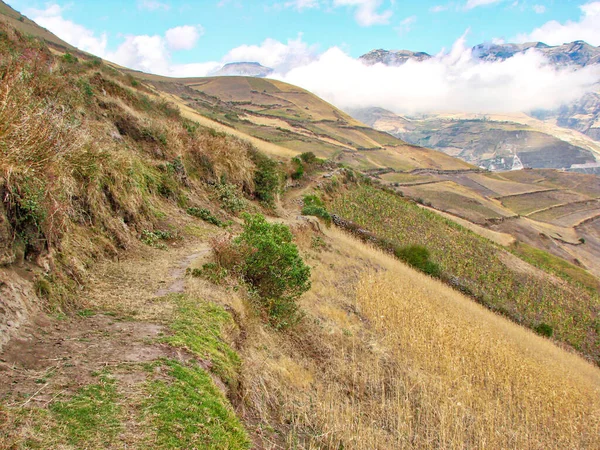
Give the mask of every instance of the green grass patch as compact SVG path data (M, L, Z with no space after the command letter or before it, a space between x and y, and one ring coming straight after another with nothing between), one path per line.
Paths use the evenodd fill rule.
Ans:
M222 335L226 327L233 323L231 315L221 306L201 300L191 299L184 294L171 296L177 306L174 319L170 325L174 335L165 338L165 342L177 347L186 348L201 359L208 360L213 364L212 371L231 387L236 387L240 364L240 359L236 352L223 340Z
M187 213L193 216L201 219L207 222L217 226L222 227L226 226L226 224L213 215L208 209L202 208L191 207L187 209Z
M122 429L123 414L119 404L115 381L106 372L99 375L98 383L83 387L70 399L51 403L47 409L34 407L3 408L0 404L0 448L29 449L72 448L111 448L116 445Z
M325 207L323 202L318 195L305 195L303 199L303 203L302 214L307 215L319 217L325 221L327 225L330 225L332 220L331 216Z
M51 405L49 409L57 423L57 432L65 435L67 442L80 448L86 448L89 442L101 443L107 446L113 442L122 429L121 420L121 408L117 403L117 394L115 380L110 378L107 374L102 374L98 384L90 385L83 388L70 400L63 402L57 402Z
M521 242L517 242L511 247L512 252L526 261L535 266L555 274L560 277L566 280L575 282L593 291L597 291L600 286L600 281L595 277L585 270L574 265L563 259L542 250Z
M154 442L149 443L149 448L162 449L245 449L250 448L250 442L246 432L223 394L214 384L209 374L200 368L184 366L174 361L169 361L165 363L169 369L170 381L156 380L147 385L148 397L145 407L156 435Z

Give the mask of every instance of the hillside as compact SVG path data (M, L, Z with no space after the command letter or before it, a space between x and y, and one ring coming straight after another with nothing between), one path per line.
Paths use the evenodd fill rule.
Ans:
M594 176L545 169L490 174L442 153L412 145L368 127L304 90L277 81L236 77L174 80L130 71L86 54L68 51L29 36L0 21L0 141L0 448L170 449L327 448L335 449L444 448L595 448L600 445L599 280L585 269L511 237L509 231L557 251L590 253L578 263L592 268L600 250L600 234L594 210L600 192ZM480 215L462 226L432 208ZM261 136L287 128L288 140ZM501 232L492 227L514 226Z
M554 67L563 67L568 66L579 68L600 63L600 48L590 45L583 41L575 41L556 46L550 46L540 42L533 42L521 44L504 43L500 44L486 43L474 46L471 50L472 55L477 59L490 62L506 60L524 52L533 51L541 53ZM532 116L555 126L576 130L596 141L600 141L600 97L599 92L590 92L571 104L563 106L555 110L522 111ZM378 63L393 66L405 64L408 60L423 61L433 57L423 52L414 52L407 50L394 51L379 49L364 54L359 59L370 66ZM435 126L431 132L437 132Z
M433 114L420 117L403 117L379 108L352 111L353 115L367 124L379 130L388 132L415 145L431 147L475 165L494 171L510 170L513 166L513 160L516 154L526 168L549 168L578 170L580 166L595 165L600 158L600 145L575 134L569 135L558 127L552 128L532 119L525 120L517 115L511 116L452 114Z
M216 77L184 79L175 79L136 72L131 74L149 83L157 89L175 96L187 106L210 119L245 134L281 148L280 154L298 154L304 151L311 151L319 156L360 169L369 169L391 167L398 170L412 170L418 168L442 168L455 170L468 169L472 167L454 158L448 158L438 152L410 145L386 133L382 133L366 126L335 107L305 90L280 81L250 77Z

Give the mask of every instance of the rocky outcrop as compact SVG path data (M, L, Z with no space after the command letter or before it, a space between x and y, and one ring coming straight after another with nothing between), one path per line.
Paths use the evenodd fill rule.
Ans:
M365 64L370 65L381 63L390 66L399 66L405 64L408 60L423 61L431 58L431 55L424 52L414 52L407 50L391 50L391 51L381 49L373 50L362 56L358 59Z

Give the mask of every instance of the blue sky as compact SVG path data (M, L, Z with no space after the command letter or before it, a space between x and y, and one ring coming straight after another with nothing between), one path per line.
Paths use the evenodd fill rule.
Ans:
M469 49L478 43L499 41L518 42L541 41L553 46L582 39L595 46L600 45L600 1L540 0L446 0L411 1L393 0L124 0L84 1L8 0L9 4L76 47L127 67L173 77L193 77L210 75L225 63L237 61L258 62L275 70L273 77L306 88L342 108L380 106L400 113L441 111L496 112L514 112L553 108L571 102L587 92L599 90L600 65L579 69L551 66L542 54L533 50L505 61L492 62L477 60ZM357 61L358 56L376 48L426 51L436 57L420 63L412 61L400 67L366 66Z
M42 1L8 0L10 5L31 16L33 9L43 10L54 4L61 6L61 17L92 31L96 36L107 35L107 48L115 50L123 40L123 35L164 35L168 29L184 25L200 26L201 35L192 49L172 51L170 56L173 63L181 64L205 61L218 61L232 49L244 45L260 45L267 37L285 43L301 34L303 42L321 52L336 45L355 58L374 48L419 50L434 53L448 47L468 29L467 44L472 45L497 38L511 40L521 33L529 33L552 19L560 22L577 21L581 15L580 5L586 2L563 0L464 0L444 2L440 0L410 1L344 0L200 0L123 0L46 2Z

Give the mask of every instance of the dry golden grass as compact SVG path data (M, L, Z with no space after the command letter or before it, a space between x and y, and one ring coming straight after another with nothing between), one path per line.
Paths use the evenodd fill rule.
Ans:
M271 332L248 319L248 334L242 350L245 401L239 409L248 421L256 424L255 437L263 448L308 448L382 449L399 448L596 448L600 443L600 371L575 355L566 352L544 339L488 311L442 284L410 269L394 259L335 230L327 230L325 239L328 250L307 250L307 257L313 268L313 289L304 296L301 303L308 316L303 326L289 335Z

